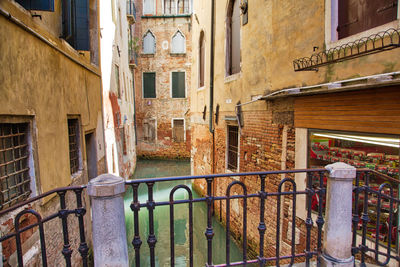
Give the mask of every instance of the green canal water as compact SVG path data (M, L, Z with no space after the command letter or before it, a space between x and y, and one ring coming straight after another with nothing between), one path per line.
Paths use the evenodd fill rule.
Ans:
M137 166L133 179L177 176L190 175L190 162L184 161L143 160L137 162ZM189 266L189 235L188 212L188 204L180 204L175 206L174 212L175 242L175 266ZM154 227L157 240L156 247L156 265L161 267L170 266L170 257L169 206L160 206L155 209L154 216L155 220ZM207 210L205 202L193 203L193 234L194 256L194 266L204 266L207 261L207 243L204 233L206 228ZM213 264L225 263L225 243L226 237L225 230L218 221L213 218L213 228L215 232L213 240ZM147 243L148 231L148 209L142 208L139 213L140 235L142 241L142 245L140 250L142 266L150 266L149 249ZM130 187L125 195L125 209L127 233L129 257L131 266L134 266L134 250L131 242L134 236L133 225L133 214L130 209L130 205L132 200L132 191ZM171 190L175 185L184 184L191 188L191 181L179 181L177 182L163 182L154 184L154 195L155 201L167 201ZM231 241L231 262L242 260L242 253L236 244ZM139 201L144 204L147 200L147 185L140 185L139 190ZM175 199L188 199L188 194L184 189L180 189L174 193ZM193 190L193 198L199 197Z

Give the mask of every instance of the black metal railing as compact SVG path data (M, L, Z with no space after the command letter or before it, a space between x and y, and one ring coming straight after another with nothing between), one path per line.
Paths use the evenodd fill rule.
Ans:
M133 16L136 21L136 10L134 2L134 0L127 0L127 15L129 16Z
M137 66L138 64L138 56L136 52L132 49L129 49L129 64L132 65Z
M297 170L238 173L131 180L126 181L126 185L132 187L133 199L130 206L133 213L134 225L134 236L132 242L135 253L134 266L141 266L140 252L144 237L141 236L139 214L142 207L148 210L147 244L149 248L149 266L156 266L156 249L169 250L171 266L176 266L175 248L174 206L188 204L188 233L189 239L188 266L194 267L194 236L204 236L207 247L206 266L248 266L255 264L259 266L288 264L292 265L296 262L304 262L308 267L312 261L318 261L318 256L323 252L324 201L326 190L326 178L328 174L325 169ZM18 266L24 266L22 245L26 239L23 235L31 230L38 231L42 266L55 266L54 262L49 262L48 245L47 241L54 242L54 234L48 232L59 230L62 247L58 256L63 255L66 266L71 266L76 257L72 257L74 246L79 253L79 261L88 266L88 247L85 234L84 216L86 212L83 199L86 185L56 189L13 206L0 212L0 218L11 216L13 228L0 238L4 251L9 251L11 247L16 247L12 253L16 253ZM398 180L368 169L359 169L353 187L353 235L352 254L361 261L362 266L371 261L380 266L386 265L391 261L400 261L400 257L394 248L398 246L398 224L395 220L400 201L398 197ZM213 213L218 210L222 213L223 206L221 202L225 204L224 214L226 229L226 240L225 263L213 264L214 229L212 222ZM241 225L239 232L243 252L241 261L231 262L231 233L233 229L231 222L232 212L231 203L234 199L242 202L240 219ZM204 197L196 197L189 186L181 184L175 186L169 190L169 200L156 201L154 188L159 183L171 181L183 181L203 180L206 193ZM162 206L169 206L169 241L170 247L157 247L157 239L155 225L155 209ZM204 202L207 207L207 222L203 232L194 232L193 223L194 203ZM47 212L41 205L54 194L58 196L60 206L58 210L42 216ZM301 190L293 177L298 173L306 174L306 188ZM299 197L304 198L306 213L304 220L299 220L299 207L297 201ZM284 219L291 234L285 241L290 249L284 249L282 243L284 232L282 223ZM296 243L296 229L304 224L304 242ZM249 243L249 234L251 230L259 232L255 247L251 248ZM142 184L147 187L147 199L139 201L138 187ZM173 195L179 190L186 190L189 198L176 200ZM60 228L44 227L52 221L58 221ZM78 228L76 236L70 237L72 227ZM21 224L22 218L32 216L28 223ZM313 199L319 199L317 207L313 212ZM257 179L250 187L247 183L248 179ZM240 194L233 194L233 188L239 188ZM376 207L375 213L371 213L371 206ZM276 184L282 174L285 178ZM383 233L388 233L386 238L381 237ZM249 224L249 219L258 221ZM215 185L219 185L219 190L215 190ZM71 241L79 239L78 244ZM267 210L273 211L266 216ZM76 221L70 215L76 215ZM73 201L74 208L69 207ZM254 188L255 183L259 188Z
M182 204L189 204L188 210L189 216L189 266L193 266L194 259L193 250L193 235L200 236L204 233L193 233L193 203L205 202L207 206L207 225L204 232L207 244L207 259L206 266L231 266L256 264L262 266L272 263L278 266L283 262L292 264L303 260L309 266L311 260L321 252L322 246L323 208L319 208L317 223L313 225L311 209L311 199L314 194L319 194L322 198L325 193L325 189L323 185L323 179L326 169L311 169L309 170L298 170L221 174L198 176L176 177L133 180L125 182L132 187L133 199L131 206L134 218L134 237L132 242L135 252L135 266L141 266L140 252L142 244L142 239L140 235L139 212L141 208L147 208L149 226L147 240L150 253L150 266L156 266L156 248L157 238L154 231L154 209L160 206L170 206L170 252L171 266L175 266L174 233L174 206ZM213 210L215 202L226 201L226 264L213 264L213 241L214 231L212 223ZM237 262L230 262L230 236L231 229L230 220L231 214L230 201L236 199L242 199L242 220L241 239L243 254L242 260ZM158 183L173 181L205 179L207 196L194 198L191 189L185 185L177 185L171 189L169 201L154 201L154 186ZM247 253L249 248L247 243L248 229L247 221L248 215L247 202L254 198L259 199L259 220L257 230L259 234L259 248L257 257L250 258ZM281 197L289 197L291 201L291 251L289 255L283 255L280 245L281 213L282 209L281 204ZM295 246L296 221L297 215L296 200L299 195L305 196L307 213L306 224L306 241L304 252L296 253ZM258 177L260 180L258 193L250 193L245 183L234 179L227 187L225 195L216 195L213 189L213 184L221 180L238 177ZM268 176L284 175L293 177L295 173L307 173L307 189L298 191L294 178L285 178L279 183L277 192L266 192L266 180ZM266 202L270 198L276 198L276 225L267 225L265 220ZM266 242L265 235L268 227L273 227L275 234L275 255L267 255L264 250ZM138 197L138 189L141 184L146 184L148 191L147 201L140 203ZM174 194L179 188L187 191L189 195L188 199L182 200L174 200ZM313 244L311 238L312 226L317 227L318 242ZM312 180L315 175L310 174L317 174L320 179L320 187L312 188ZM243 194L232 195L232 188L238 186L242 188Z
M58 234L63 245L59 255L63 255L65 260L65 266L72 266L72 256L73 252L70 234L72 219L69 215L76 215L75 225L78 229L79 235L79 243L77 248L83 266L88 266L88 253L89 249L86 241L84 220L84 216L86 212L82 199L82 194L86 186L73 186L71 187L59 188L22 202L0 212L0 218L4 218L11 215L12 225L10 230L4 235L0 237L0 242L3 247L3 259L7 261L10 255L5 255L5 250L9 253L16 253L17 263L19 267L24 266L23 252L23 244L29 236L26 235L31 231L39 231L39 236L41 260L42 266L54 266L54 262L49 261L48 257L55 256L48 253L49 247L48 243L54 243L54 239ZM51 201L50 198L55 194L59 197L60 209L43 216L44 213L48 210L42 207L43 201ZM45 226L58 219L61 227L56 229ZM67 207L67 197L72 197L76 207L71 209ZM26 220L29 223L21 223L30 216L34 216L30 219ZM5 262L7 266L10 262Z

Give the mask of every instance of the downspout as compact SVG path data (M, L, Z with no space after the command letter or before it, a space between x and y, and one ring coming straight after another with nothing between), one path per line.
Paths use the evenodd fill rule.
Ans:
M212 173L215 173L215 134L213 124L213 116L214 94L214 52L215 18L215 0L212 0L211 3L212 4L211 11L211 32L210 53L210 86L209 119L209 130L212 135Z

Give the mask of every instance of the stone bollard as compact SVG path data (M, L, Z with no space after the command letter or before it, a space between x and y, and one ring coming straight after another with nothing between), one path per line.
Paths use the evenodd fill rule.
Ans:
M123 195L125 191L125 182L123 178L108 174L103 174L88 182L87 191L91 199L92 215L93 247L95 267L124 267L129 266L126 233Z
M352 166L342 163L335 163L326 166L325 168L330 172L327 185L326 206L325 216L326 222L324 226L324 230L323 251L320 257L321 265L323 266L348 267L354 267L354 258L351 253L352 239L352 192L353 180L356 176L356 169Z

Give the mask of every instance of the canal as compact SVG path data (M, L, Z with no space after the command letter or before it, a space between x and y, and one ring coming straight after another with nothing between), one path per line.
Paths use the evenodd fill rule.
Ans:
M137 166L133 179L177 176L190 175L190 161L184 161L142 160L137 162ZM188 204L175 205L174 215L175 219L174 223L175 229L175 265L180 267L189 266L189 235L188 212ZM170 253L169 214L169 206L160 206L155 209L154 215L155 221L155 234L157 239L156 250L156 266L170 266ZM207 210L205 202L193 203L193 224L194 266L204 266L207 261L207 245L204 233L206 228ZM213 240L213 264L225 263L225 230L217 220L213 219L213 226L215 233ZM148 209L142 208L139 213L140 231L140 236L143 243L140 250L142 266L150 266L149 248L146 241L148 234ZM131 242L134 236L133 229L133 214L130 209L130 205L132 200L132 190L130 187L125 195L125 209L127 233L129 257L131 266L134 266L134 250ZM191 188L191 181L179 181L175 182L165 182L154 184L154 195L155 201L165 201L169 199L169 193L174 186L180 184L185 184ZM236 244L231 241L231 262L242 260L242 253ZM147 200L147 186L142 184L139 188L139 201L144 204ZM186 191L180 189L175 194L175 199L187 199L188 195ZM194 191L193 198L199 197Z

